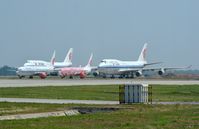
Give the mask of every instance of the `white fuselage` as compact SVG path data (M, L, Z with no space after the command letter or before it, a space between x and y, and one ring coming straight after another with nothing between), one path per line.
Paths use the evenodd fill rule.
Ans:
M54 64L54 68L57 69L61 68L70 67L72 66L72 62L55 62ZM45 65L50 65L50 62L48 62L40 60L28 60L26 64L25 62L25 65L35 64L39 64L38 65L40 64Z
M54 67L56 68L60 68L71 67L72 66L72 62L65 62L67 63L63 62L55 62Z
M109 74L109 75L113 74L117 74L117 75L121 74L121 72L122 70L135 69L135 70L144 68L146 62L134 61L123 61L112 59L105 59L101 61L98 67L98 72L102 74Z
M43 63L42 62L38 63L28 62L30 63L25 63L24 66L18 68L17 73L16 71L17 75L22 76L32 76L43 72L47 74L49 74L49 73L54 71L54 67L52 65Z

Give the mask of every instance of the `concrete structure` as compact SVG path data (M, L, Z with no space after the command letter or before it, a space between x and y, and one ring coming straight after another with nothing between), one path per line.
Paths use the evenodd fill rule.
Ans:
M67 110L65 111L49 112L41 113L37 113L25 114L9 115L4 116L0 116L0 120L12 120L25 119L36 118L51 117L66 116L71 116L80 114L78 110Z
M148 103L149 101L149 94L150 96L152 91L148 89L150 88L149 87L148 84L126 84L122 86L120 86L120 94L119 96L120 104L125 103L125 104L134 103ZM149 93L150 91L150 95Z

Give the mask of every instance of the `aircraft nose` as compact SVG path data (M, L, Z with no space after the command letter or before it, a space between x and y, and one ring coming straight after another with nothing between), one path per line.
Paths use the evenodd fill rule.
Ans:
M19 66L18 71L22 71L22 69L24 68L20 67Z
M100 63L98 67L100 67L104 66L104 63Z
M19 73L23 70L21 69L23 68L19 67L16 72L16 74L21 74Z

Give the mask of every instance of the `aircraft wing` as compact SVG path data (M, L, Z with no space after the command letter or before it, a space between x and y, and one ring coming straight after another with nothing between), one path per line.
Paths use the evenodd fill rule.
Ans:
M96 66L91 66L92 71L93 70L97 70L99 68Z
M148 63L144 65L146 66L154 65L158 64L162 64L164 62L154 62L152 63Z
M187 69L191 68L191 64L190 66L184 67L167 67L153 68L143 68L142 71L153 71L164 70L165 71L170 70L174 70Z
M145 70L145 68L141 69L130 68L125 68L127 69L123 69L119 70L119 72L125 74L123 73L135 72L139 71L142 70L141 71ZM152 63L145 64L145 66L153 65L158 64L164 63L162 62L154 62ZM161 68L157 68L157 70L159 69ZM150 70L152 71L155 69ZM148 70L149 70L149 69L148 68Z
M143 70L141 69L135 69L131 68L127 68L125 69L120 69L119 72L124 74L125 73L136 72L140 70Z
M172 70L187 69L191 68L191 66L186 66L188 67L165 67L151 68L136 69L129 68L125 69L122 69L118 71L123 74L126 73L132 73L130 72L134 73L132 72L143 71L141 72L146 71L161 71L159 70L163 71Z

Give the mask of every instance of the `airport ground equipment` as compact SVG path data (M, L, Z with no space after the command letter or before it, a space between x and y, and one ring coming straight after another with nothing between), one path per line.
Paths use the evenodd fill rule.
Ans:
M139 103L146 103L144 104L152 103L152 86L150 86L147 84L127 84L119 86L119 98L120 104L124 104Z

